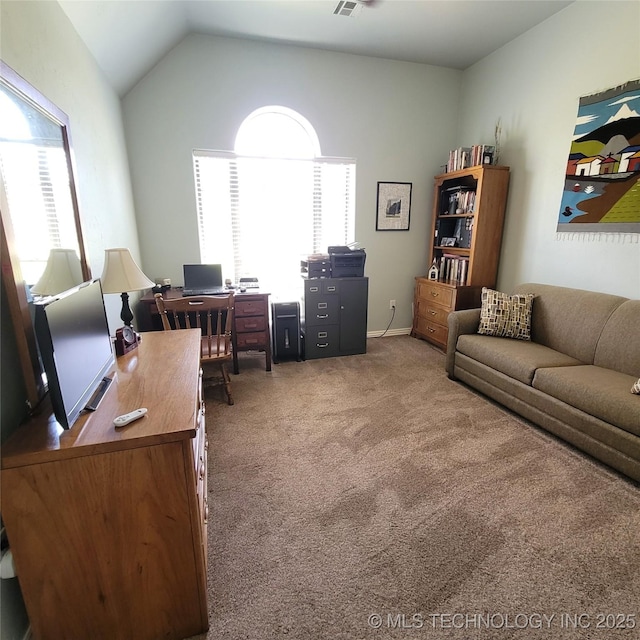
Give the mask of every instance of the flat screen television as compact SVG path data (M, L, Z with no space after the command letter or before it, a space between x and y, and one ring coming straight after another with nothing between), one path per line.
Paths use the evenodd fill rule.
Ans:
M105 386L104 378L115 363L100 281L95 279L57 295L35 303L35 330L46 376L52 405L56 419L64 429L70 429L100 385Z

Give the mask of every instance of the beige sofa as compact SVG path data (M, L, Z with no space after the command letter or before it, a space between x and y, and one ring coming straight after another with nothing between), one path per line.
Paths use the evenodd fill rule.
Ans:
M523 284L512 293L534 293L531 320L531 342L477 334L480 309L451 312L448 319L449 327L446 369L450 378L462 381L517 413L633 479L640 482L640 395L631 394L631 388L640 375L640 301L612 295L540 284Z

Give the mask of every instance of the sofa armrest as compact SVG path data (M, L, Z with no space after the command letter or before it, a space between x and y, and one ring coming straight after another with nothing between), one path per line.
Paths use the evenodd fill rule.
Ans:
M477 333L480 321L480 308L450 312L448 318L448 338L445 367L449 378L454 379L454 367L455 353L458 336L466 334L472 334Z

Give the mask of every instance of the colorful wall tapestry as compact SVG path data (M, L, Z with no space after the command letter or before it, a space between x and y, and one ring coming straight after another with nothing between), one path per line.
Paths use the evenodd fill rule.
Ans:
M557 231L563 233L597 233L640 234L640 79L618 87L580 99L577 120L566 169L565 185L560 208Z

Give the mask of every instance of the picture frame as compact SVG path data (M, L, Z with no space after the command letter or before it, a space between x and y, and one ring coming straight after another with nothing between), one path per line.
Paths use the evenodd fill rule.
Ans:
M377 200L376 231L408 231L410 224L410 215L411 203L412 183L404 182L377 182Z
M440 246L447 247L455 247L457 243L457 238L453 237L443 237L440 242Z

